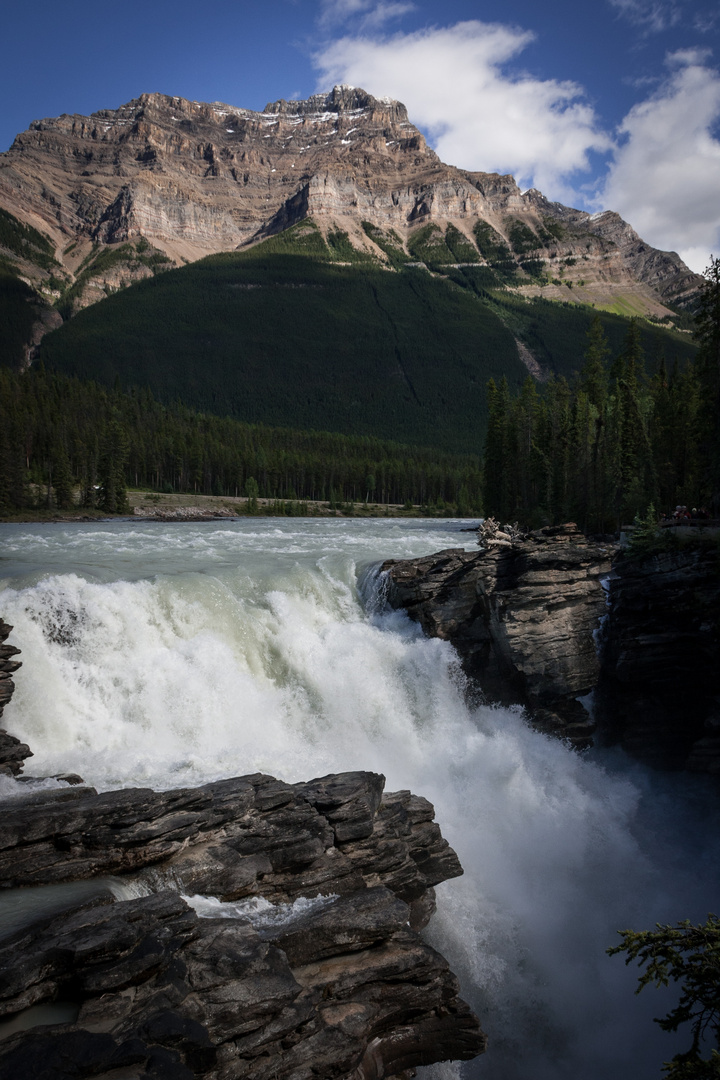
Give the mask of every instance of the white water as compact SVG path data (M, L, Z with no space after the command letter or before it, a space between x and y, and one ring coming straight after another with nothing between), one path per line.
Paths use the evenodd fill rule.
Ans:
M35 750L26 772L77 772L101 789L123 785L180 786L261 770L293 782L345 769L372 769L386 774L388 789L409 788L433 801L443 832L459 853L466 876L439 887L439 912L429 930L430 939L446 954L490 1037L490 1050L477 1064L435 1070L434 1076L476 1076L496 1080L603 1080L633 1074L634 1080L654 1080L676 1047L650 1020L668 1007L656 990L634 998L636 972L604 954L619 929L701 918L717 907L718 864L717 814L705 785L694 778L652 776L617 753L579 755L529 729L518 711L467 706L456 658L447 643L425 639L403 614L366 611L357 587L372 588L370 564L384 558L424 554L451 546L474 547L474 535L458 532L458 523L341 520L273 522L0 526L0 614L15 627L11 640L24 651L15 696L3 720Z

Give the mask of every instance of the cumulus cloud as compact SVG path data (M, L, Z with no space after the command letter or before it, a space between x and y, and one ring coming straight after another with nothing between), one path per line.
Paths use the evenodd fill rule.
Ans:
M709 261L709 254L720 249L720 141L716 133L720 119L720 73L708 65L709 53L705 50L683 50L668 55L668 77L653 94L630 109L619 130L621 141L615 153L602 193L602 204L620 212L648 242L661 248L677 250L692 269L702 271Z
M378 95L395 97L407 105L411 119L428 133L441 159L469 170L512 172L522 186L536 186L553 199L572 196L571 175L588 168L590 151L606 152L612 146L609 136L602 131L592 106L585 101L583 89L574 82L539 78L506 68L531 42L534 34L515 27L469 21L443 28L431 28L388 36L364 33L345 36L326 44L314 57L322 88L337 82L356 85ZM363 0L337 0L344 4L358 4Z

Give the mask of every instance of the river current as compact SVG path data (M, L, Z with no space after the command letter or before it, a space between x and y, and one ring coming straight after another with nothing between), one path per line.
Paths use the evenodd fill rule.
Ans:
M367 769L385 773L388 791L407 788L432 800L443 832L460 856L465 876L438 887L438 912L425 933L449 960L490 1038L488 1053L474 1063L421 1070L425 1077L483 1077L490 1080L657 1080L663 1062L681 1047L651 1021L674 1004L675 994L650 988L635 997L637 971L605 953L621 929L702 918L717 907L720 845L716 804L702 778L653 774L612 749L577 753L527 727L521 711L470 704L456 656L448 643L426 639L404 614L383 611L379 561L421 555L449 547L475 548L475 537L456 521L254 519L237 523L170 524L128 521L94 524L0 525L0 615L15 628L9 640L23 650L15 695L3 718L8 730L28 742L36 755L26 763L26 773L77 772L101 790L124 786L178 787L260 770L294 783L335 771ZM3 778L0 798L18 798L27 787Z

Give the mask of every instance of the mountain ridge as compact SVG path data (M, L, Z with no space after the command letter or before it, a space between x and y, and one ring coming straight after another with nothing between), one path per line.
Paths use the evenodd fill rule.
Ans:
M614 211L593 215L552 202L534 188L522 193L511 176L462 170L442 162L408 118L406 106L389 98L376 98L359 88L339 86L302 101L277 100L260 112L218 103L201 103L157 93L143 94L117 109L33 121L0 158L0 207L52 239L58 271L18 264L25 277L52 299L83 276L82 288L75 288L68 314L137 279L157 273L163 259L177 266L210 254L247 247L311 217L325 234L344 231L352 248L384 265L393 263L387 252L440 267L468 261L500 268L522 294L584 303L663 318L692 299L701 281L676 255L649 247ZM137 243L149 244L158 261L153 267L138 259ZM93 272L94 261L106 250L114 254L114 265ZM412 249L423 229L429 229L421 259ZM116 255L124 244L132 245L123 258Z

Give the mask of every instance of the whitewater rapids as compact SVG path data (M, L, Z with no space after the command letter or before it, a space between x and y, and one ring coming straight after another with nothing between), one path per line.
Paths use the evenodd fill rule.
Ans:
M366 769L386 774L388 790L409 788L433 801L442 831L459 854L466 876L438 887L439 909L427 932L447 958L490 1038L489 1052L475 1063L424 1070L426 1077L484 1077L488 1080L656 1080L663 1062L681 1047L651 1022L675 1000L650 989L635 998L636 972L604 954L622 929L704 917L717 908L719 816L710 790L696 778L653 775L615 751L576 753L528 728L520 711L469 705L456 655L447 643L426 639L404 614L384 611L378 596L377 562L476 544L461 522L265 519L234 523L181 524L122 522L68 525L0 525L0 615L15 628L9 640L23 650L14 699L2 719L34 752L26 773L77 772L101 790L123 786L180 787L259 770L293 783L335 771ZM23 785L4 779L0 797L21 797Z

